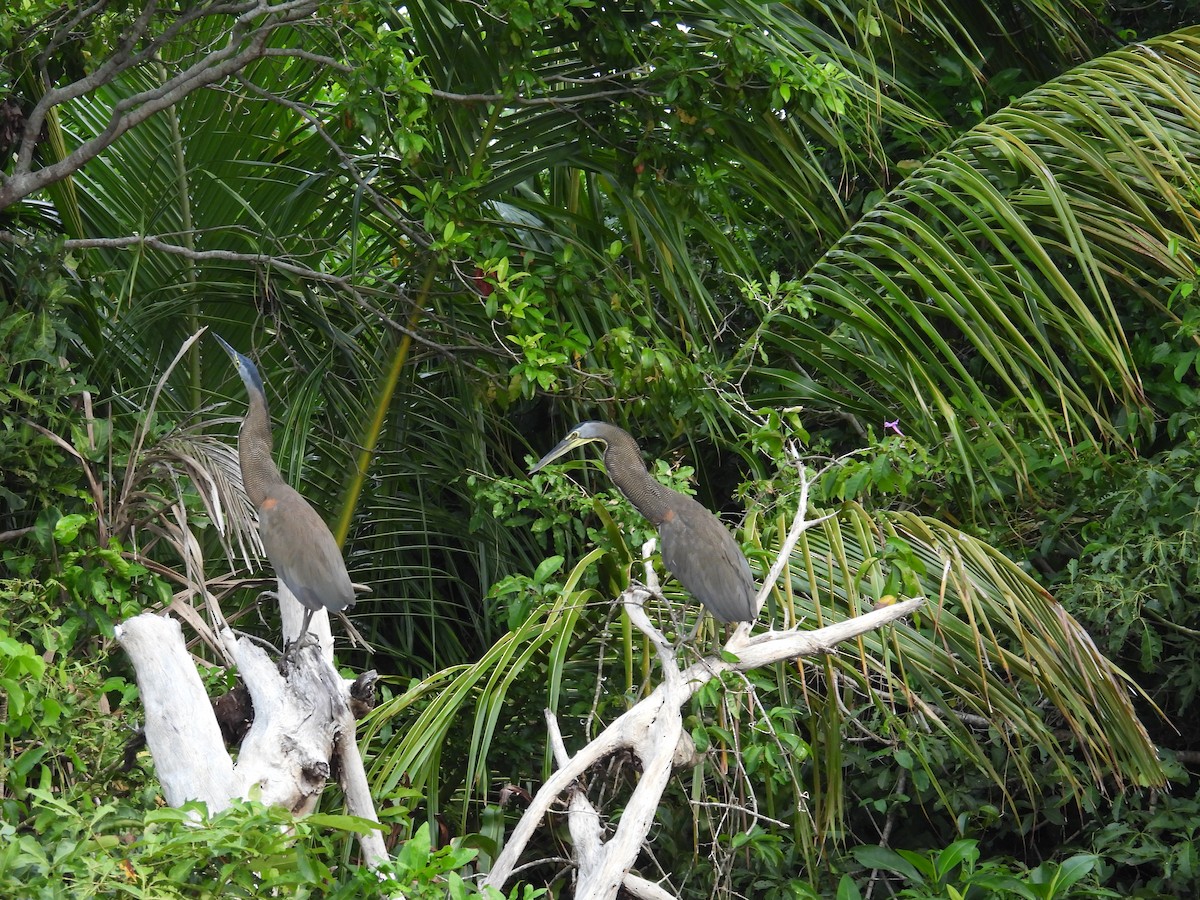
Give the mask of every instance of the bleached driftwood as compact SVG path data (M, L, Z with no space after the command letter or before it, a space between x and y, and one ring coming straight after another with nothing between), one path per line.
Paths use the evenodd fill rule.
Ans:
M577 900L613 900L621 888L642 900L664 900L672 896L659 885L631 873L648 834L674 767L689 758L690 740L683 729L683 707L704 685L728 672L745 672L788 659L830 653L840 643L913 613L924 601L916 598L818 629L771 631L750 636L751 623L741 623L727 642L722 653L681 668L675 648L651 622L642 605L654 591L635 585L620 596L634 626L651 640L659 658L663 680L652 693L618 718L573 757L568 755L553 713L546 709L549 736L558 768L540 788L504 846L483 883L501 890L510 878L521 855L549 809L564 794L568 795L568 825L572 838L576 874L574 896ZM611 838L603 840L602 818L580 787L580 780L592 766L624 750L634 754L641 772ZM805 519L810 480L801 468L801 493L797 516L758 595L758 608L762 605L801 534L826 518ZM655 586L651 542L642 550L646 561L646 583Z
M213 710L185 644L179 621L147 613L118 624L115 635L133 662L146 714L145 735L168 803L176 807L190 800L204 800L210 813L219 812L237 798L252 798L305 815L313 810L331 774L335 758L348 814L378 822L355 737L356 722L350 705L353 682L343 679L333 666L328 616L323 610L312 618L317 641L296 649L283 673L262 647L249 638L237 636L217 614L215 630L223 655L234 663L253 701L254 718L234 761L225 746ZM359 836L366 864L376 866L389 858L379 830ZM299 606L281 584L281 604Z
M145 733L147 744L154 759L167 804L177 807L190 800L203 801L213 813L226 807L234 793L233 763L227 752L209 699L184 641L179 621L147 613L116 625L116 636L133 662L145 713Z
M575 843L576 900L614 899L622 886L638 897L659 898L666 896L655 884L628 874L641 851L673 769L676 752L683 734L683 705L707 683L727 672L743 672L792 658L830 653L838 644L912 613L924 601L915 598L816 630L767 632L747 639L740 629L724 648L737 659L709 657L681 670L674 649L650 622L642 606L651 593L643 588L629 588L621 598L635 626L658 646L665 679L650 695L618 718L576 755L567 759L559 737L555 746L558 769L542 786L504 846L484 883L499 889L507 882L520 856L549 808L565 793L570 795L568 823ZM599 815L575 784L590 768L624 749L633 752L642 771L611 839L602 842ZM558 731L552 712L546 711L552 736Z

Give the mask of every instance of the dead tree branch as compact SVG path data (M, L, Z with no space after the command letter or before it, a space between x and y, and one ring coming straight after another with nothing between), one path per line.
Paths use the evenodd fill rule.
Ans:
M283 806L299 817L312 812L334 769L334 759L348 814L378 822L357 743L354 709L358 683L344 680L334 667L327 612L313 616L312 631L319 643L298 648L285 673L254 640L234 634L217 610L212 621L225 658L231 660L250 695L254 719L241 744L235 764L224 743L214 712L184 641L179 621L147 612L117 625L116 637L133 661L146 715L145 734L167 802L176 807L190 800L204 800L211 815L227 807L233 799L255 797L265 804ZM360 835L360 845L366 864L374 868L389 859L380 830ZM280 583L280 599L286 630L291 622L291 638L298 631L301 607ZM215 598L208 596L209 610L215 610ZM372 681L373 673L359 680Z
M568 755L552 711L546 710L549 737L558 767L536 794L494 864L484 884L501 890L513 873L521 855L547 812L566 794L568 798L568 824L573 838L576 867L575 897L579 900L613 900L622 888L634 896L659 900L669 895L660 885L630 873L644 845L673 769L691 759L692 749L683 726L683 707L703 686L727 673L745 672L790 659L834 652L838 644L911 614L923 603L919 597L815 630L769 631L750 636L750 622L737 627L721 652L683 668L674 647L651 621L642 604L653 595L654 571L647 563L647 582L652 588L630 587L620 598L634 626L651 641L661 664L662 682L644 699L623 714L573 756ZM579 785L586 772L593 766L621 752L633 753L639 763L640 776L611 836L604 840L601 816ZM786 560L801 533L823 520L806 518L809 480L802 470L802 494L798 512L779 557ZM782 568L781 564L773 568L760 592L759 605ZM652 544L643 549L648 561Z
M714 655L680 670L672 648L650 622L641 605L651 594L642 588L630 588L621 598L636 627L654 641L673 661L662 683L647 697L612 723L604 732L568 760L543 784L498 857L484 884L502 888L544 816L563 793L571 796L571 820L579 867L576 898L615 898L622 884L640 897L650 894L625 882L642 848L670 776L683 729L682 709L685 703L709 681L727 672L744 672L784 660L833 652L838 644L913 613L924 600L913 599L816 630L766 632L740 642L736 634L725 647L726 654L735 654L736 661ZM613 836L606 842L600 841L599 816L581 804L576 784L589 768L623 749L634 753L643 771Z
M312 19L319 6L318 0L236 0L230 3L213 0L186 6L170 18L159 7L158 0L147 0L122 33L122 38L110 54L84 76L62 86L51 86L46 72L46 55L92 18L103 14L106 4L98 3L81 11L49 40L40 65L40 78L45 88L25 120L17 145L12 174L0 180L0 210L49 185L68 177L117 141L123 134L192 93L235 75L252 62L268 55L302 55L309 59L312 52L266 46L276 30ZM205 33L226 35L222 43L202 48L162 82L123 98L111 108L105 128L60 158L40 167L35 164L35 151L47 121L55 108L94 92L133 71L163 65L163 60L178 56L169 49Z

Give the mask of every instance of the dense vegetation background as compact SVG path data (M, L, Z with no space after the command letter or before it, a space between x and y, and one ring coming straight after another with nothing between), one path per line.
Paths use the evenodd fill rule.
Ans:
M355 580L372 586L355 617L379 654L340 660L387 674L390 697L364 730L364 750L410 896L444 896L443 874L484 868L518 809L498 803L503 787L535 785L546 769L541 708L552 704L581 740L643 693L654 672L612 605L647 530L590 461L529 478L523 472L578 419L603 417L637 434L656 471L734 521L760 574L796 506L790 443L822 474L815 504L839 515L804 544L764 614L778 625L855 613L884 595L926 594L938 611L824 661L783 668L699 698L691 723L706 762L678 778L642 868L680 896L1104 896L1195 897L1200 606L1196 601L1200 84L1200 16L1185 3L1024 2L613 4L576 0L423 3L66 5L28 0L0 11L0 551L0 679L4 692L0 896L363 895L376 877L354 867L344 820L312 819L286 834L280 813L246 805L197 830L158 805L150 759L125 766L124 745L140 716L131 671L111 640L113 623L144 609L190 606L207 585L249 630L272 635L244 511L223 492L242 394L218 346L202 337L176 362L186 338L208 325L259 362L271 395L279 466L335 526ZM553 860L521 873L530 885L569 895L569 873ZM540 850L547 861L567 855L551 827ZM616 767L607 783L619 795L636 775ZM214 694L232 677L212 669Z

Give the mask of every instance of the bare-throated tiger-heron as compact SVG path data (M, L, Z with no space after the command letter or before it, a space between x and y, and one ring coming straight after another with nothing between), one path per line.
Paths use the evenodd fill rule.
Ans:
M238 453L245 491L258 514L260 535L264 549L277 577L305 609L303 621L294 646L304 643L313 614L318 610L325 609L340 616L356 640L358 635L341 611L355 603L355 592L340 550L328 526L304 497L284 481L272 457L272 440L269 415L263 382L256 366L218 335L214 335L233 362L248 394L248 409L239 430Z
M714 514L694 499L661 484L649 474L636 441L624 429L602 422L590 421L576 425L563 440L533 466L530 475L575 448L593 442L603 445L603 459L610 479L641 514L657 527L661 541L661 555L664 567L721 623L751 621L756 617L755 589L748 561L730 533Z

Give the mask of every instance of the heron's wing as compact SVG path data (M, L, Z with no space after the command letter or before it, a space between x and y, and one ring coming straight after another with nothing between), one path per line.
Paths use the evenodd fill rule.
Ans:
M340 551L328 527L308 502L295 490L285 485L270 492L259 507L259 527L264 547L277 576L284 582L302 605L309 609L343 610L355 602L355 594Z
M754 618L754 592L753 579L748 562L731 534L714 514L693 499L678 495L671 504L671 511L659 527L664 565L694 597L721 621L742 621Z

